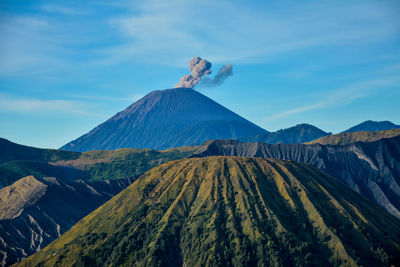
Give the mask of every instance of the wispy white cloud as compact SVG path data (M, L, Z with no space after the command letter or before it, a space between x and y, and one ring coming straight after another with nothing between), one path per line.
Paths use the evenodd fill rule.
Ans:
M393 20L394 15L387 5L368 2L347 2L341 5L334 2L315 2L287 5L266 6L258 8L249 8L248 5L234 3L230 1L174 1L166 3L160 0L155 0L131 4L132 14L111 19L110 22L127 40L114 47L104 50L110 64L120 61L129 60L133 58L157 62L163 64L186 64L187 59L195 55L200 55L206 57L212 61L220 63L227 61L242 62L268 62L273 58L281 55L316 47L328 47L344 45L357 45L383 41L399 33L399 28Z
M19 24L23 25L24 27L40 29L45 29L50 27L49 22L44 19L32 17L26 17L20 16L15 18L15 21Z
M392 77L387 77L384 79L379 79L366 81L350 85L343 88L339 88L331 91L324 95L322 99L314 103L309 104L284 111L274 114L265 118L265 121L271 121L279 119L300 113L308 111L322 109L336 106L340 106L349 104L356 100L372 95L377 92L389 87L396 86L400 83L400 76L394 76Z
M119 1L108 4L103 2L91 5L84 9L76 6L52 4L38 6L43 11L35 16L21 17L16 21L4 19L0 25L0 35L4 41L0 44L0 55L3 59L0 63L0 75L30 70L59 70L68 65L69 69L85 64L90 68L98 68L103 66L129 62L144 62L155 64L173 66L186 66L189 59L196 55L204 57L215 63L223 63L230 62L236 64L262 63L276 61L282 57L287 57L296 52L323 47L360 46L389 41L400 34L400 20L389 2L352 1L348 2L326 1L312 1L305 3L283 2L279 4L250 4L224 0L212 1L149 0L147 1ZM57 16L58 14L71 15L90 15L80 17L79 26L73 18L66 22L66 16ZM95 10L103 10L109 8L113 10L93 16ZM88 49L81 49L84 42L95 46ZM83 63L80 58L88 58Z
M56 5L44 5L42 8L44 11L54 13L60 13L66 15L85 15L89 13L87 12L89 11L76 8L66 7L68 6Z
M129 102L136 101L143 97L143 95L135 94L128 97L121 97L105 96L97 95L99 96L93 95L83 95L76 94L72 95L64 95L69 98L80 99L98 100L115 101L122 101Z
M69 113L92 117L103 117L98 114L88 111L86 107L87 105L81 102L76 101L62 100L56 99L48 100L33 98L29 98L17 97L7 94L0 93L0 112L5 113L11 112L14 113L22 113L45 112L56 112Z

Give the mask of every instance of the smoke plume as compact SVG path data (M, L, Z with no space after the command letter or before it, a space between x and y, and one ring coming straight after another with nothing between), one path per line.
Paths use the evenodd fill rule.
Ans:
M180 79L180 83L179 83L174 87L181 87L192 88L200 81L201 77L207 74L211 73L211 68L212 64L208 61L197 56L192 59L189 63L189 69L191 73L184 76Z
M186 75L181 78L179 83L175 86L176 88L181 87L192 88L198 84L201 80L200 87L213 87L221 85L229 76L233 75L232 66L231 64L227 64L220 69L216 75L212 78L201 78L204 76L211 73L212 64L208 61L197 56L192 59L189 63L189 70L191 73Z
M229 76L233 75L233 69L232 64L227 64L222 67L219 70L215 77L211 79L209 78L202 79L199 85L199 86L204 87L213 87L221 85Z

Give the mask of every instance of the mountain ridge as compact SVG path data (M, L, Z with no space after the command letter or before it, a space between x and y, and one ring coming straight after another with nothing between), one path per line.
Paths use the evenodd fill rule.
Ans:
M384 139L368 143L361 142L342 146L314 144L309 145L303 144L276 144L254 143L244 143L234 140L217 140L207 142L196 151L191 157L224 156L245 156L252 157L273 158L283 160L291 160L312 165L326 172L344 183L367 198L383 207L390 213L400 218L400 136Z
M302 143L314 140L321 137L326 136L331 134L320 129L313 125L306 123L302 123L291 127L279 130L275 132L266 133L254 136L243 137L236 139L242 142L260 142L272 144L281 143L291 144L292 143Z
M350 132L367 131L378 131L395 129L400 128L400 125L397 125L389 121L379 121L367 120L344 131L342 133Z
M191 139L186 138L186 143L178 142L172 138L177 137L186 130L199 124L212 121L235 122L241 123L239 128L231 122L229 127L234 127L236 131L232 131L228 138L237 138L246 135L266 133L267 131L252 123L209 98L190 88L176 88L172 89L157 90L150 93L124 110L113 116L92 130L88 133L65 145L60 149L78 151L98 150L124 148L139 148L166 149L175 146L199 145L210 138L204 131L196 131L197 135L190 137L197 142L190 142ZM219 131L215 130L211 135L214 137L219 137ZM222 128L224 127L214 127L214 129ZM174 146L170 143L174 141Z
M232 157L207 157L186 159L166 163L151 170L122 192L82 220L49 246L21 262L16 266L87 266L92 265L179 266L249 266L366 265L389 265L400 261L400 221L383 211L342 184L314 167L305 164L271 159Z
M44 178L36 178L33 176L29 176L20 179L11 185L0 189L0 266L7 266L21 260L43 248L71 227L82 218L91 212L132 183L134 179L128 179L105 181L98 181L68 180L48 177Z
M326 145L346 145L355 143L360 142L373 142L385 138L391 138L400 135L400 129L389 129L391 130L373 131L368 131L348 132L325 136L309 142L304 143L307 144L317 144L315 143Z

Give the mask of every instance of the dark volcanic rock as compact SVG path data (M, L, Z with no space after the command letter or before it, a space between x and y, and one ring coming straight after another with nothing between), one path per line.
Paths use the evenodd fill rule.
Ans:
M100 181L67 180L58 178L36 178L30 176L21 179L10 186L0 189L0 234L0 266L6 266L21 260L43 248L70 228L81 219L132 183L133 179L112 180Z

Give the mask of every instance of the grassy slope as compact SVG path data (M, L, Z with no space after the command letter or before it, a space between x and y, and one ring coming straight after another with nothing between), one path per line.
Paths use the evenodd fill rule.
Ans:
M400 260L400 221L380 209L332 178L317 169L305 164L268 159L229 157L207 157L181 160L167 163L153 169L145 174L133 184L82 220L46 248L30 257L18 266L31 266L39 264L46 266L89 266L93 265L108 266L130 266L133 262L137 266L202 266L206 265L221 266L258 266L341 265L388 265Z
M139 175L160 164L169 161L184 158L190 156L198 147L186 147L170 149L161 151L146 149L121 149L109 151L91 151L82 153L50 149L42 149L15 144L5 139L0 139L0 185L5 186L9 185L22 177L33 175L37 177L55 177L76 179L80 178L93 180L120 179Z
M82 153L80 157L73 160L55 162L54 165L72 167L84 171L91 180L118 179L140 175L152 168L168 161L185 158L191 155L198 147L183 147L181 148L174 148L161 151L148 149L120 149L108 151L103 150L99 151L91 151Z
M307 143L305 144L313 144L317 143L325 145L345 145L354 143L359 142L373 142L383 138L390 138L395 136L400 135L400 129L391 129L393 130L373 131L365 131L355 132L343 133L327 136L325 136Z
M62 160L75 159L79 157L80 153L78 152L64 151L53 149L43 149L26 146L17 144L10 141L6 139L0 138L0 164L3 163L15 160L30 160L46 162L52 162Z
M318 138L324 136L331 134L326 132L325 132L318 128L312 125L308 124L299 124L289 128L278 130L279 131L263 134L261 134L254 136L240 138L236 139L243 142L261 142L270 144L283 143L291 144L292 143L301 143L310 141Z

